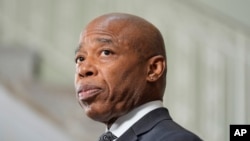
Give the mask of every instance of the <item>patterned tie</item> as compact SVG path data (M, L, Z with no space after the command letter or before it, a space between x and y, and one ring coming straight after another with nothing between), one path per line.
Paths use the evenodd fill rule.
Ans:
M99 140L100 141L112 141L117 138L115 135L114 135L109 131L107 132L102 135L101 136Z

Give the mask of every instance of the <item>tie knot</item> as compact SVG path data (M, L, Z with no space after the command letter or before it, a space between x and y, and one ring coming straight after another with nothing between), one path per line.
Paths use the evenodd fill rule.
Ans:
M117 138L115 135L114 135L109 131L107 132L102 135L101 136L99 140L100 141L112 141Z

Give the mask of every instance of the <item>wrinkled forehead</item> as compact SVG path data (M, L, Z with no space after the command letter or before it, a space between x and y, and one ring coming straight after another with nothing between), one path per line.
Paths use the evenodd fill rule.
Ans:
M118 42L118 40L116 36L111 32L104 30L86 30L82 32L80 36L79 42L81 43L86 42L90 42L94 40L105 41L109 41Z
M87 28L81 33L79 41L80 46L81 45L85 44L100 43L110 43L115 44L117 45L120 41L118 35L113 31L103 27L100 27L92 26Z
M92 38L96 38L97 35L99 37L97 38L109 39L113 41L113 42L120 43L126 40L127 39L123 37L128 37L127 32L132 27L128 25L127 21L124 18L112 16L104 16L97 18L90 22L82 32L80 36L80 42L86 42L86 39ZM133 36L131 33L129 36Z

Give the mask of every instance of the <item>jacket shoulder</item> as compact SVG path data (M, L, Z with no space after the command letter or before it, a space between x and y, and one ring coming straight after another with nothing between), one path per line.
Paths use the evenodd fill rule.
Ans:
M172 119L167 109L164 108L153 111L144 117L146 118L145 119L141 119L141 123L144 123L144 126L140 126L141 128L145 128L145 132L139 135L140 140L145 141L201 141L201 139L196 135L190 131L186 129L174 121Z
M201 139L196 135L190 131L184 128L172 120L163 120L159 122L154 126L154 127L144 134L143 134L140 136L140 140L145 141L183 141L201 141Z

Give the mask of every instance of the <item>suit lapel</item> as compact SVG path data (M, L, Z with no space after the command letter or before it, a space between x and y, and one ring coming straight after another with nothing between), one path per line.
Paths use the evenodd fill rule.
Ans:
M137 136L131 127L130 129L129 129L120 137L115 141L137 141Z
M147 114L141 119L138 121L130 128L120 137L116 140L119 141L136 141L139 137L142 134L148 131L154 127L157 123L163 120L172 120L172 119L169 114L168 110L165 108L159 108L152 111Z

